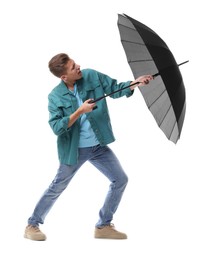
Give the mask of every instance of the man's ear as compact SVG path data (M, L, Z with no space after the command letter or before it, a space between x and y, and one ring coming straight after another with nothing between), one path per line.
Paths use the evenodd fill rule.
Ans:
M60 77L61 79L62 80L65 82L67 80L67 76L66 75L63 75Z

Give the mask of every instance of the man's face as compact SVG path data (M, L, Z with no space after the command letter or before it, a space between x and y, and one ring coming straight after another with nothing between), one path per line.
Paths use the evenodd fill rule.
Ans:
M75 81L80 79L82 77L82 73L80 69L80 65L77 64L73 61L75 60L70 59L67 64L66 66L66 70L65 74L61 76L61 79L65 81L66 82L75 82Z

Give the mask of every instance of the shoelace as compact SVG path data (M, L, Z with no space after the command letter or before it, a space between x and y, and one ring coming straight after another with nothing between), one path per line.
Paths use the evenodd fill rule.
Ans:
M110 224L103 226L108 228L109 228L109 227L113 229L115 229L115 227L113 223L110 223Z
M36 232L40 232L40 230L38 226L31 226L32 229Z

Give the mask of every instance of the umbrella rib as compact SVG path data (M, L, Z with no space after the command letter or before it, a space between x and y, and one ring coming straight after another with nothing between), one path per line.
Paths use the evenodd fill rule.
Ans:
M164 89L164 91L157 97L158 98L154 100L148 107L150 109L153 104L162 96L165 91L166 93L166 89Z
M118 26L122 26L122 27L130 29L134 31L136 31L136 29L122 24L118 23ZM134 26L133 23L132 25Z
M170 110L172 106L171 102L170 101L170 105L162 120L161 119L161 124L160 122L159 126L160 128L162 124L167 115ZM155 99L155 101L148 107L149 109L150 111L150 109L157 100L162 96L165 91L166 93L166 89L157 97L159 98ZM177 120L174 124L174 125L169 136L169 141L171 138L171 136L174 130L175 126L177 122Z
M172 106L171 101L169 107L162 120L161 119L161 123L159 125L160 128L164 120ZM155 101L149 106L149 110L151 107L151 105L152 107L154 103L162 96L165 91L166 93L166 88L159 96L156 100L155 98ZM173 128L171 132L172 133L174 128Z
M120 23L118 23L118 26L122 26L123 27L131 30L135 32L136 32L136 28L134 28L124 25ZM149 32L155 35L156 33L153 31L152 33L151 31ZM131 22L133 26L134 26L132 22Z
M125 40L121 40L121 42L132 43L133 44L146 46L145 45L144 43L136 42Z
M153 61L153 59L146 59L142 60L136 60L128 61L128 64L140 62L149 61Z
M124 43L122 42L129 43L130 43L134 45L138 45L145 46L146 48L146 44L144 43L136 42L125 40L122 39L121 42ZM167 46L162 47L164 46L162 46L160 47L167 50ZM185 62L184 62L178 65L178 66L183 64L187 62L189 61L187 61ZM155 44L152 44L152 46L155 46Z
M170 134L169 139L170 140L173 132L176 124L177 122L176 120L175 123ZM177 137L178 139L179 135L179 133Z
M171 102L169 108L169 109L168 109L163 118L160 124L159 125L160 128L162 124L170 109L171 107Z

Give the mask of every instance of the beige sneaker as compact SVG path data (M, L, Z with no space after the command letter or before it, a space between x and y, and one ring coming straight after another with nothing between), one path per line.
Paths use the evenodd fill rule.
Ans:
M112 239L127 239L127 235L124 233L120 232L116 230L113 224L112 224L105 226L101 228L95 228L95 232L94 236L95 238Z
M46 240L46 235L42 233L38 226L36 226L28 225L25 230L24 238L25 236L25 238L37 241L42 241Z

